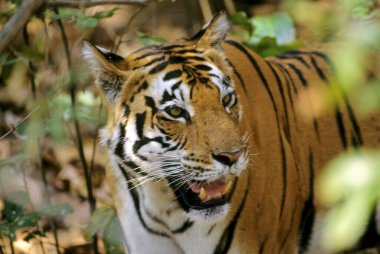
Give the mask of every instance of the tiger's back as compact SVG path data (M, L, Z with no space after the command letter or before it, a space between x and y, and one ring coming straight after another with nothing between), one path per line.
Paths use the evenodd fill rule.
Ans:
M379 147L379 115L368 119L359 119L348 98L343 97L343 103L335 106L330 114L318 115L312 99L314 89L328 85L328 80L331 75L330 65L327 57L319 51L297 51L266 59L259 56L234 41L223 41L228 29L226 17L222 15L215 18L210 24L191 39L168 44L144 47L125 58L87 44L86 56L95 71L97 82L102 89L109 104L111 117L102 135L102 142L107 146L110 156L109 181L112 186L115 202L125 235L126 249L131 253L154 253L158 248L164 253L300 253L308 250L318 209L314 201L314 180L321 168L338 153L352 147L368 146ZM305 118L305 112L312 112Z
M227 41L224 49L235 70L235 83L239 89L240 100L243 105L246 122L245 128L250 129L253 151L259 151L251 157L252 161L250 171L255 182L249 190L249 200L255 202L250 214L266 222L255 223L253 218L248 217L241 225L255 225L256 234L260 234L258 253L292 253L296 248L293 244L298 243L298 251L306 251L309 246L317 213L314 197L314 179L326 164L340 153L353 148L378 148L380 144L380 114L361 118L356 112L355 107L347 96L342 94L342 104L333 106L331 112L320 112L316 99L324 100L320 97L315 98L321 91L321 86L328 87L333 67L328 57L322 51L310 50L294 51L265 59L233 41ZM248 243L249 237L242 235Z

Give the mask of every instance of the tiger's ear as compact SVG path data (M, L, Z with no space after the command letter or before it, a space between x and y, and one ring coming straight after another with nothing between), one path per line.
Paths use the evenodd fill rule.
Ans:
M197 46L208 48L213 48L220 49L223 42L230 28L230 24L225 13L221 12L213 17L213 19L208 23L195 35L190 39L196 41Z
M83 41L83 45L82 52L85 58L88 62L95 76L96 83L100 86L103 92L108 100L111 104L115 104L117 96L118 96L122 86L127 79L128 75L128 66L126 61L122 57L111 52L107 50L93 45L87 41Z

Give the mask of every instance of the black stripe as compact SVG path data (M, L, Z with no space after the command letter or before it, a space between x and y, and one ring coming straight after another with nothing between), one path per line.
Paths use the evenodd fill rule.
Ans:
M272 72L275 77L280 94L282 102L284 112L285 116L285 121L284 119L285 125L285 133L286 133L289 140L290 140L291 135L290 132L290 128L288 112L286 101L283 89L281 80L280 80L279 76L270 62L268 62L268 66L269 66Z
M300 70L294 65L290 63L288 64L290 68L294 71L300 80L302 85L305 87L307 87L307 82L304 76Z
M346 95L343 90L339 87L344 98L345 105L347 109L351 123L354 129L353 144L354 146L358 145L362 145L363 143L360 127L356 119L355 114L350 104ZM313 55L309 55L312 61L313 66L316 70L318 74L318 75L323 81L328 82L328 81L327 77L319 66ZM330 60L323 54L319 52L314 52L312 53L324 59L329 65L331 69L332 68L332 64ZM338 107L337 105L335 110L339 112Z
M177 44L174 44L172 45L165 46L160 49L165 50L171 50L177 48L182 48L185 46Z
M260 245L259 252L257 253L262 254L264 250L264 248L268 239L268 236L265 236L263 240Z
M200 70L209 71L212 69L212 68L208 66L203 64L198 64L200 65L195 65L195 68Z
M296 60L308 68L310 68L310 66L302 56L298 56L286 54L282 54L284 55L279 55L275 56L276 58L281 59L287 60L288 59L292 60Z
M141 212L139 196L137 191L134 185L132 184L128 175L123 169L121 165L119 165L119 167L125 179L126 179L127 187L131 194L134 205L135 208L139 219L141 223L145 230L152 234L157 235L163 237L169 237L168 235L162 232L158 231L155 230L149 227L143 218Z
M290 85L289 76L288 78L289 73L286 73L283 66L277 63L274 63L280 70L284 76L286 80L287 93L288 95L289 101L291 105L292 112L294 117L294 120L296 120L295 107L294 109L293 98L291 92Z
M245 190L244 195L242 201L239 206L237 211L233 218L225 230L221 238L220 239L218 244L214 250L213 254L222 254L227 253L232 243L232 242L234 235L235 230L241 213L243 211L248 193L251 180L250 178L250 174L248 172L248 178L247 187Z
M163 70L167 67L169 63L166 61L164 62L163 62L153 68L149 71L149 74L155 74Z
M349 115L350 120L354 129L355 137L356 140L359 145L363 145L363 141L361 132L360 127L357 121L353 110L345 94L344 97L345 104L347 108Z
M157 55L161 55L163 53L159 51L152 51L144 54L139 57L135 58L135 61L137 61L145 58L149 56Z
M118 142L114 151L114 155L115 154L122 159L124 158L124 144L126 132L125 127L126 126L120 123L119 126L119 133Z
M312 56L314 55L310 55L311 60L312 64L318 75L321 80L326 81L327 81L327 77L326 76L322 70L318 65L314 57Z
M189 220L188 218L183 224L182 226L177 229L176 229L172 231L170 231L174 234L178 234L186 232L187 230L193 226L194 222Z
M347 147L347 138L346 136L344 124L342 115L338 108L339 107L336 107L335 112L335 116L337 124L340 137L343 148L346 149Z
M273 106L276 118L277 129L280 145L282 161L283 183L283 193L282 197L283 199L281 203L280 218L281 219L285 203L286 193L286 184L287 180L286 173L287 170L286 165L286 161L285 150L282 137L280 131L280 125L277 107L272 93L269 87L268 83L259 66L256 60L249 53L244 47L234 41L228 40L227 43L235 47L244 53L244 54L249 60L253 66L256 70L269 96Z
M309 174L310 172L309 179L309 196L304 205L301 217L301 222L299 228L299 240L298 238L299 253L301 254L306 252L308 248L311 237L315 216L315 208L313 203L314 195L314 158L312 153L309 148Z
M163 104L176 98L174 94L170 94L167 90L165 90L162 96L162 99L160 100L160 104Z
M164 76L163 80L165 81L169 81L168 80L180 77L182 75L182 71L180 70L174 70L169 72Z
M234 65L233 65L231 61L227 60L227 62L232 68L235 75L236 76L237 76L240 82L245 93L247 94L247 91L245 83L240 74L236 69Z
M138 135L138 136L141 140L143 137L144 124L145 122L146 116L146 112L142 112L144 113L137 113L136 116L136 121L135 119L136 123L135 122L136 126L136 131Z
M366 249L368 248L379 247L380 240L380 236L377 230L376 212L376 208L373 208L373 210L371 214L370 220L367 225L365 233L364 233L360 239L358 245L357 243L357 248L360 250Z
M163 57L159 57L149 61L149 62L140 67L141 66L134 67L133 70L140 69L142 67L147 67L159 62L161 62L165 60L165 56L161 56Z
M298 94L298 90L292 77L287 69L282 65L278 63L275 64L286 74L286 75L290 81L290 85L291 85L295 94Z
M312 54L320 58L328 65L330 69L334 74L335 70L334 72L334 66L331 60L328 56L321 52L317 51L312 51L308 53L311 54Z

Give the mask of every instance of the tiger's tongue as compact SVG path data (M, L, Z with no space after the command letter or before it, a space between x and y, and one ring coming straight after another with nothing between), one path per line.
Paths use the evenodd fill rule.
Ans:
M228 192L231 182L228 177L223 177L211 182L205 182L201 183L193 182L189 182L189 186L192 191L196 193L199 193L199 197L202 201L211 199L212 198L219 198L223 195Z

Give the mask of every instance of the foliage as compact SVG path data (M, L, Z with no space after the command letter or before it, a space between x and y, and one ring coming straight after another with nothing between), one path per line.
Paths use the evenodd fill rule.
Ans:
M6 201L3 209L1 215L2 220L0 220L0 237L7 237L13 241L17 240L16 239L16 231L22 230L26 234L24 238L25 241L29 241L37 236L44 237L45 233L40 227L38 223L45 216L53 217L57 216L61 216L72 212L72 208L68 204L50 205L45 205L35 211L28 211L27 206L30 203L28 194L25 192L16 192L11 194L7 199L13 201Z
M137 38L138 38L142 45L150 45L155 44L168 42L167 41L166 39L162 37L152 36L148 35L148 34L138 30L135 34L136 34Z
M98 233L102 233L102 239L104 242L107 253L121 254L125 252L122 250L123 242L123 234L120 223L117 216L115 209L106 207L102 207L97 209L93 214L89 223L86 229L86 236L89 240L93 236Z
M317 40L329 43L326 47L334 65L334 76L329 85L320 91L319 98L324 98L324 104L319 114L330 111L337 105L343 105L347 97L356 105L357 113L361 118L367 117L372 113L379 112L380 100L380 78L379 74L380 52L380 23L378 19L379 9L375 0L334 1L324 5L313 2L287 0L288 9L298 24L302 24L308 36L313 40ZM323 243L325 248L331 252L337 252L353 247L363 234L372 213L380 197L379 189L380 183L380 155L378 150L356 150L345 152L329 164L322 173L318 181L316 194L319 201L329 209L323 226ZM313 9L313 12L305 11ZM308 29L313 27L313 31Z
M232 23L241 27L244 29L245 35L244 44L263 56L269 56L300 48L303 44L295 39L295 29L293 21L287 13L283 12L278 12L270 15L262 16L257 16L248 18L245 12L235 12L230 18Z
M49 11L47 12L47 16L49 17L54 21L61 20L67 22L74 22L78 28L83 29L88 29L93 28L97 26L100 20L113 16L114 12L120 9L119 7L115 7L110 10L104 11L99 11L92 15L89 15L80 10L69 8L61 8L58 13L53 12Z
M379 187L380 179L380 151L361 150L353 150L338 157L328 165L319 178L317 184L317 191L319 194L319 199L322 204L326 206L334 206L327 213L326 229L324 231L323 240L328 248L334 251L354 246L356 242L364 232L368 221L369 221L378 200L380 200L380 191Z

